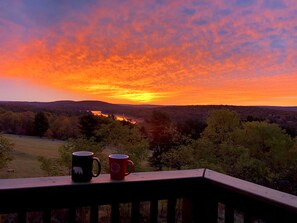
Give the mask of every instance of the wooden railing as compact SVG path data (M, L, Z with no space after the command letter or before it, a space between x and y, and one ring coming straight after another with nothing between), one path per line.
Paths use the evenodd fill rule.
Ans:
M170 222L200 222L204 223L221 222L278 222L282 223L297 222L297 197L292 195L271 189L206 169L151 172L141 172L131 174L121 181L110 180L109 174L102 174L97 178L93 178L90 183L73 183L70 176L14 179L0 179L0 186L0 222L10 217L19 222L34 222L30 219L35 218L35 222L57 222L55 219L62 216L66 218L58 222ZM59 210L64 213L59 215ZM39 216L40 220L36 221ZM166 214L166 218L162 217Z

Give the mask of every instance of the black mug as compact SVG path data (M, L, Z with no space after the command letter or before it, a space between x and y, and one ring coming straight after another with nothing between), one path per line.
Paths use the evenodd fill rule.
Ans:
M95 157L93 152L87 151L77 151L72 153L72 180L75 182L87 182L91 181L92 177L98 177L101 171L101 166L99 158ZM97 171L95 173L94 171L94 167L93 163L96 162L98 167Z

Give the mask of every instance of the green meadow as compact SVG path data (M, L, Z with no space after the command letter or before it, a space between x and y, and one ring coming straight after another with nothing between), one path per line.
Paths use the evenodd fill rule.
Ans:
M15 178L38 177L47 176L40 168L40 163L38 159L39 156L43 156L48 158L57 157L59 156L58 149L63 143L63 141L55 140L54 141L49 139L41 138L30 136L25 136L4 134L4 137L8 138L14 145L14 149L13 154L14 158L7 166L0 170L0 178Z

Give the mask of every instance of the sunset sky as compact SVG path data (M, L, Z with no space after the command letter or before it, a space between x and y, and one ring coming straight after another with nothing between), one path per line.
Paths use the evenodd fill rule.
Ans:
M98 100L113 103L138 104L189 105L212 104L253 105L297 105L297 1L293 0L154 0L149 1L129 0L10 0L0 2L0 101L44 101L69 100Z

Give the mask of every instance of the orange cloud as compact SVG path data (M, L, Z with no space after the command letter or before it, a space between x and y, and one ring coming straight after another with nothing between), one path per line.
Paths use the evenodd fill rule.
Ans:
M296 83L296 41L294 37L297 5L283 1L287 8L275 10L258 3L254 5L239 6L232 2L204 3L192 1L173 2L157 5L136 1L132 3L109 3L94 5L85 11L71 10L64 16L60 16L52 23L41 26L31 23L27 14L22 14L26 25L7 19L0 19L0 33L3 39L0 45L0 77L23 78L39 85L81 94L94 99L128 103L194 104L296 104L295 86L291 83Z

